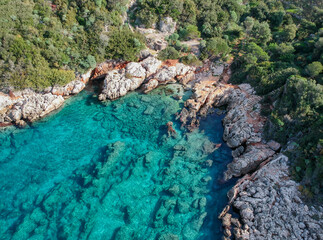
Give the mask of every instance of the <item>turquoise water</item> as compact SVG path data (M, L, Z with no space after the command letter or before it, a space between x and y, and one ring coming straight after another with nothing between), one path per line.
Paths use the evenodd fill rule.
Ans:
M219 149L215 150L214 143L222 143L222 132L221 117L215 114L202 121L200 129L190 133L185 132L175 120L175 114L179 112L188 96L179 85L171 85L155 90L147 95L134 92L118 100L104 104L98 102L92 92L85 91L66 101L64 108L25 129L6 128L0 131L0 239L116 239L120 240L133 239L161 239L165 240L186 239L221 239L221 224L217 216L227 202L226 193L231 185L220 185L219 180L226 164L231 160L231 150L223 144ZM176 135L168 137L166 123L173 120ZM183 100L175 100L173 95L183 95ZM214 163L210 166L211 159Z

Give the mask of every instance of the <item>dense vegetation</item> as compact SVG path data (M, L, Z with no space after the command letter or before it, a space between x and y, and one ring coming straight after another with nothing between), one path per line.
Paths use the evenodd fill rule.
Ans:
M126 60L133 60L135 55L142 46L142 40L126 28L120 30L123 35L119 42L109 44L108 30L114 29L112 38L115 37L122 22L121 15L125 10L125 2L119 1L114 2L102 0L91 1L63 0L44 1L40 0L5 0L0 2L0 63L1 87L12 85L18 88L32 87L40 89L57 84L64 84L72 80L75 76L75 72L83 72L107 58L114 57L120 57ZM123 48L123 52L116 52L116 45L122 40L131 42ZM111 53L112 48L115 52Z
M259 94L264 96L264 113L270 120L267 125L267 136L274 139L288 147L286 152L292 160L292 173L305 186L304 191L310 196L314 193L318 194L322 190L323 184L323 131L323 120L322 116L323 104L323 76L322 72L323 52L323 10L317 7L302 10L294 5L284 5L278 1L267 1L250 1L248 6L249 10L244 13L241 18L241 26L244 32L244 36L239 45L239 52L233 64L234 73L232 81L236 83L248 82L253 85ZM311 11L311 18L307 18L307 11Z
M263 113L269 118L266 134L286 146L292 163L292 173L304 186L304 190L308 195L317 194L323 189L323 142L322 138L323 76L323 16L322 3L318 0L306 1L294 0L293 4L274 0L156 0L138 0L136 5L129 13L131 24L148 27L155 26L162 17L171 16L178 24L178 30L166 39L170 46L158 54L160 59L179 59L188 64L200 64L202 60L222 58L224 61L234 56L232 83L247 82L254 86L258 94L264 96L264 106ZM0 64L1 86L14 86L18 88L32 87L40 89L57 84L63 84L73 79L75 72L82 72L107 58L123 59L130 61L136 60L140 51L144 46L144 38L139 34L130 30L126 24L122 27L122 16L126 10L127 0L97 0L93 1L63 0L44 1L36 0L5 0L0 2ZM189 47L181 42L201 37L199 59L191 53Z

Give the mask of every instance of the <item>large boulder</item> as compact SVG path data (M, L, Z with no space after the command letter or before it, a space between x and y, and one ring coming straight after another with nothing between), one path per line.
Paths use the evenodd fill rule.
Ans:
M142 67L146 70L146 73L147 77L151 76L151 75L156 73L160 68L162 64L163 63L159 60L153 57L149 57L147 58L141 62Z
M126 78L130 79L137 78L143 80L145 79L146 75L146 71L140 63L132 62L131 62L127 64L126 69Z
M171 34L175 32L176 28L176 21L175 23L171 17L166 17L162 19L161 19L159 23L159 30L162 32Z
M224 175L224 180L228 180L228 179L232 178L232 176L238 177L248 173L255 170L261 163L274 155L275 153L268 145L259 143L259 144L248 145L243 155L237 157L227 166L228 168Z
M154 79L150 79L146 84L144 84L142 88L144 93L147 93L158 87L159 83L158 80Z
M125 95L130 91L135 90L140 87L144 80L146 76L146 70L142 67L140 63L133 62L126 65L126 69L115 70L108 72L106 76L104 82L103 92L99 95L99 99L102 101L109 99L109 100L113 100Z
M177 73L177 70L175 66L172 66L170 67L165 66L153 77L158 80L160 84L166 84L172 82L176 82L175 78Z

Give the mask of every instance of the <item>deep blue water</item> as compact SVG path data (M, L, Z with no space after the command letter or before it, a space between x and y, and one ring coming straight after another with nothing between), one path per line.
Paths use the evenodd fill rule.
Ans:
M214 152L214 143L222 143L222 133L221 116L214 114L201 121L201 128L191 133L186 132L175 119L175 113L179 112L189 95L179 85L170 85L155 90L147 95L134 92L118 100L104 104L98 102L92 92L85 91L66 101L65 107L29 127L22 129L9 128L0 130L0 239L141 239L188 239L221 239L221 222L216 218L227 202L226 193L231 185L220 185L219 180L226 164L231 160L231 150L224 144ZM166 122L173 121L177 133L174 137L168 136ZM176 94L183 95L183 100L176 100L172 97ZM207 160L214 161L210 168Z

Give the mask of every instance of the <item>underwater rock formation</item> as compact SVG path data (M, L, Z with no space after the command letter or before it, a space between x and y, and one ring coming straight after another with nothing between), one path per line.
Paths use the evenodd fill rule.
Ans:
M103 237L107 239L168 239L167 237L189 240L197 239L201 228L207 216L207 205L213 179L206 181L210 171L202 165L216 149L208 137L198 133L185 133L178 130L176 139L168 137L166 126L160 128L160 119L169 123L172 114L178 110L178 102L169 96L165 102L155 101L161 98L158 94L153 98L144 97L157 104L154 111L158 118L150 117L142 118L143 126L150 125L149 129L136 124L143 109L137 109L134 105L140 103L140 98L136 96L133 101L127 101L119 106L129 108L130 114L114 123L114 127L120 128L126 135L118 140L107 144L97 151L90 162L75 170L71 176L58 182L49 190L24 204L23 215L18 208L15 213L20 214L11 228L3 233L4 238L19 239L39 238L44 239L54 236L59 239L97 239ZM96 125L103 123L111 123L111 114L103 114L98 113L95 117ZM107 128L103 142L109 140L114 128ZM161 110L169 108L166 117ZM119 109L115 114L120 115L125 110ZM149 102L144 102L147 107Z

